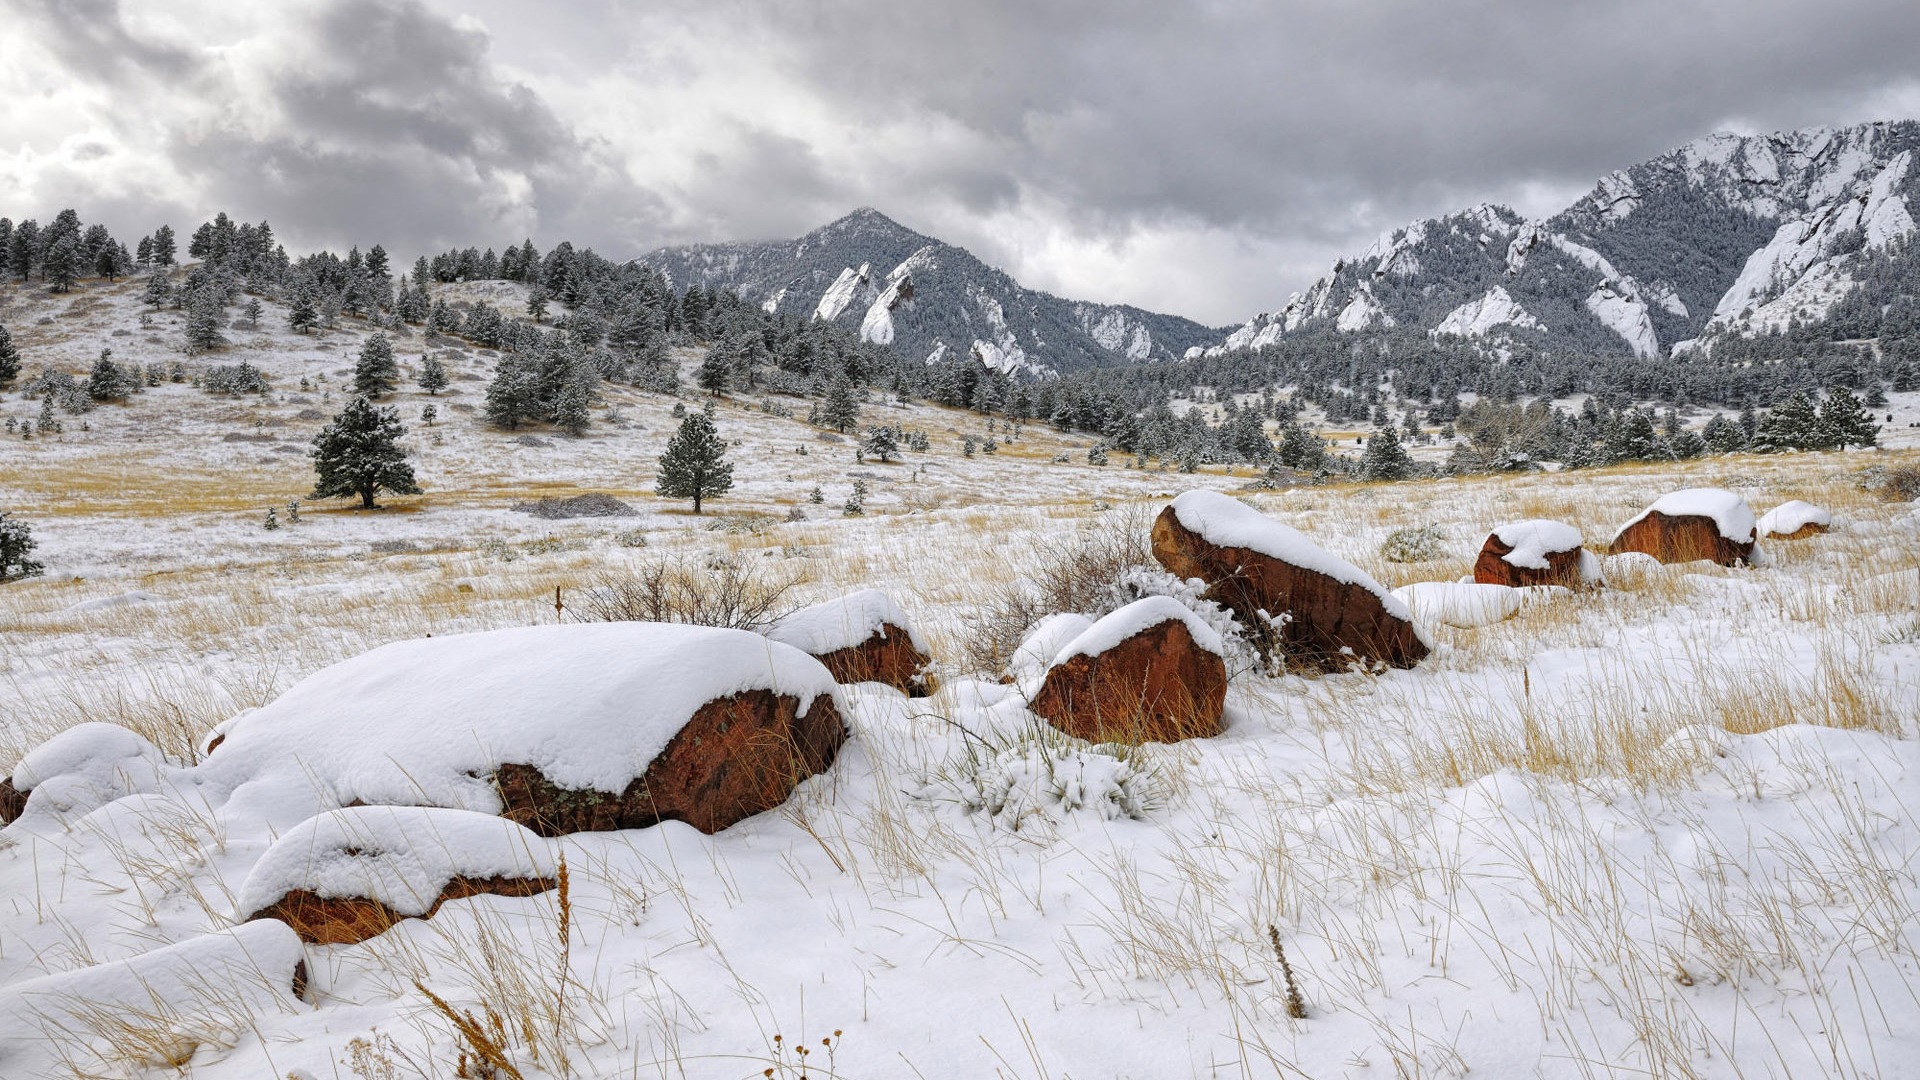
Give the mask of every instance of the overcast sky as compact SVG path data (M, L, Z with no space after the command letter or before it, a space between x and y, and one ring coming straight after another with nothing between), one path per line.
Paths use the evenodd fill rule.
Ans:
M974 252L1036 288L1231 323L1270 308L1386 228L1481 201L1505 201L1534 216L1561 208L1606 173L1715 130L1754 132L1920 115L1920 5L1911 0L1561 2L1037 0L648 0L642 3L403 0L213 1L0 0L0 214L46 219L68 205L132 238L165 221L184 231L221 208L244 220L269 219L292 250L382 242L397 255L534 238L543 250L564 237L618 257L674 242L793 237L863 204Z

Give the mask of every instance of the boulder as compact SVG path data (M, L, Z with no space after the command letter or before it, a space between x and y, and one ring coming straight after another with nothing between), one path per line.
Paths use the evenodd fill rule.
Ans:
M203 789L257 799L261 812L289 827L326 810L352 806L433 806L503 816L541 834L639 827L674 818L709 833L779 805L803 779L828 768L846 737L833 676L820 662L789 646L746 631L646 623L597 623L520 628L392 643L315 673L229 730L219 749L196 768Z
M885 594L875 589L866 589L794 612L777 621L765 635L815 657L842 683L882 682L915 697L933 693L933 682L926 670L931 663L926 645L913 629L906 616Z
M1824 509L1800 500L1792 500L1777 506L1759 519L1755 529L1760 537L1773 539L1796 540L1828 532L1831 526L1831 515Z
M285 923L309 944L354 944L379 934L406 918L430 918L448 901L479 895L530 896L555 887L557 870L547 842L514 822L468 811L423 807L364 806L342 809L316 816L283 834L254 865L241 889L237 906L241 922L270 918Z
M1738 494L1722 489L1685 489L1662 497L1620 529L1608 546L1608 553L1642 552L1668 564L1707 560L1726 566L1755 561L1755 520L1751 508Z
M1227 680L1221 637L1184 606L1168 597L1147 597L1109 614L1068 643L1057 655L1031 705L1031 710L1065 733L1094 742L1170 742L1219 734Z
M1223 494L1194 490L1178 496L1156 519L1152 533L1153 555L1170 573L1207 582L1207 597L1232 610L1257 638L1267 624L1258 613L1288 616L1270 643L1290 660L1332 671L1343 670L1356 660L1377 661L1396 667L1412 667L1429 654L1432 646L1417 629L1406 606L1362 570L1320 548L1302 534Z
M1474 565L1472 578L1476 583L1514 587L1541 586L1584 587L1598 582L1601 572L1596 558L1583 547L1582 535L1572 526L1551 520L1535 519L1501 525L1489 534Z
M126 727L103 722L87 722L65 729L26 754L8 777L0 781L0 825L10 824L31 812L49 826L81 816L122 797L154 791L176 770L152 743Z

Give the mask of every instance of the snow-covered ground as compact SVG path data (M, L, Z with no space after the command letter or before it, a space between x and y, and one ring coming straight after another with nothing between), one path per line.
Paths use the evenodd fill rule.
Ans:
M461 899L358 945L305 946L306 998L279 990L290 943L229 922L266 842L165 785L70 825L0 840L0 1073L131 1076L434 1077L454 1075L464 1039L415 982L458 1009L502 1017L502 1050L524 1077L787 1077L1920 1076L1920 511L1857 490L1860 469L1916 459L1911 452L1746 457L1557 474L1258 492L1249 470L1181 474L1087 465L1084 440L1030 425L994 455L961 456L960 434L985 434L983 420L950 410L869 402L866 418L926 430L933 450L883 466L744 395L719 405L720 435L734 442L736 489L699 518L650 492L674 400L615 388L587 438L486 431L474 418L491 358L441 343L454 383L432 428L414 422L425 394L397 394L424 493L370 513L308 503L288 526L283 505L311 488L305 443L340 403L359 335L295 338L272 307L217 363L247 358L275 378L270 399L236 403L170 384L68 422L63 438L0 441L0 504L33 524L47 576L0 587L0 769L56 732L90 720L130 725L186 765L206 731L326 666L391 641L564 619L595 582L659 559L735 559L771 578L798 580L796 604L875 586L914 620L940 671L940 693L913 701L877 685L844 689L852 741L788 806L708 837L679 824L551 841L571 869L567 947L556 893ZM1568 523L1596 544L1664 493L1727 487L1761 513L1798 498L1832 512L1830 534L1771 544L1762 569L1620 566L1606 589L1536 598L1480 628L1427 625L1437 651L1414 670L1236 681L1220 738L1121 752L1037 729L1018 688L963 661L982 612L1059 544L1143 530L1175 494L1197 486L1239 495L1390 588L1461 579L1492 525L1538 517ZM180 360L173 313L139 330L136 289L11 298L0 311L27 358L83 371L104 344L121 360ZM511 510L516 501L592 491L631 502L636 517L549 521ZM1439 559L1395 564L1379 556L1388 532L1429 524L1447 539ZM864 517L841 515L854 479L869 485ZM1307 1015L1290 1017L1277 940ZM17 393L0 396L0 417L36 413ZM417 335L397 347L408 366L429 346Z

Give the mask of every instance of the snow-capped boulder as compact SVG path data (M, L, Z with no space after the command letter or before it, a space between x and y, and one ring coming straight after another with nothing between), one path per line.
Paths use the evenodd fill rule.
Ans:
M788 614L766 632L767 638L794 647L820 660L840 683L882 682L913 696L925 696L933 691L927 671L930 661L928 648L899 607L878 589L865 589Z
M1800 500L1792 500L1777 506L1759 519L1756 528L1762 538L1799 539L1827 532L1831 526L1831 515L1824 509Z
M1533 519L1497 526L1488 536L1475 563L1473 578L1476 583L1514 587L1548 585L1577 588L1598 583L1600 576L1598 560L1584 548L1581 534L1575 527L1556 521Z
M1030 707L1062 732L1094 742L1170 742L1219 734L1227 680L1223 642L1217 633L1184 605L1166 596L1153 596L1138 600L1100 619L1061 648Z
M1662 497L1620 529L1607 548L1610 555L1633 551L1649 554L1665 564L1709 560L1725 566L1755 562L1755 519L1752 510L1742 497L1725 489L1703 488L1682 490Z
M380 934L404 918L431 918L445 902L482 894L529 896L554 888L557 869L547 841L515 822L469 811L427 807L362 806L340 809L311 818L282 835L251 868L236 902L240 920L275 919L293 928L303 941L320 944L352 944Z
M86 722L64 730L21 758L11 775L0 781L0 826L26 816L30 812L54 821L77 817L124 796L154 791L174 768L151 742L123 726L102 722Z
M352 804L437 806L505 816L542 834L643 827L671 817L710 833L780 804L800 781L828 767L846 737L831 672L800 650L745 631L645 622L528 627L392 643L311 675L232 729L217 752L194 770L202 786L225 791L229 804L289 827L318 813Z
M1356 660L1378 661L1397 667L1412 667L1432 651L1405 605L1361 569L1321 548L1299 532L1226 495L1197 489L1178 496L1156 519L1151 537L1155 557L1167 570L1183 578L1198 578L1208 583L1208 598L1234 611L1245 625L1256 629L1266 624L1259 613L1288 617L1277 629L1279 649L1290 658L1337 672Z
M1429 625L1438 623L1458 628L1471 629L1488 625L1513 617L1522 607L1526 594L1520 589L1500 584L1482 584L1467 582L1420 582L1393 590L1392 595L1402 601L1416 618Z
M1077 613L1060 613L1045 617L1033 626L1009 662L1007 674L1010 680L1017 681L1044 675L1064 647L1094 625L1093 618Z
M153 1075L148 1070L173 1072L204 1048L215 1052L232 1046L245 1019L307 1011L305 949L295 933L280 923L263 921L201 936L120 960L16 982L0 988L0 1077ZM161 1037L134 1042L114 1038L114 1026L99 1022L103 1018L124 1018L132 1031L151 1018L148 1030Z

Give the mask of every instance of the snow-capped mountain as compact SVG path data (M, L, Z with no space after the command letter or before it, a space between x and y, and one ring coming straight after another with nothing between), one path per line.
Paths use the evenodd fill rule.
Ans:
M867 341L891 346L904 354L929 360L968 352L992 369L1043 373L1178 358L1190 348L1219 340L1221 332L1180 317L1153 313L1129 306L1076 302L1027 288L965 251L905 228L875 210L864 208L793 241L699 245L659 249L639 260L665 273L677 288L697 283L730 289L772 311L804 313L857 329Z
M1905 255L1903 240L1915 235L1920 173L1912 161L1920 144L1920 122L1899 121L1758 136L1713 135L1606 177L1569 208L1543 221L1527 221L1505 206L1485 205L1389 231L1357 258L1340 260L1307 290L1190 356L1267 345L1298 329L1329 325L1347 333L1396 326L1501 343L1522 342L1545 348L1654 357L1710 343L1718 335L1764 332L1821 320L1856 284L1874 256Z

